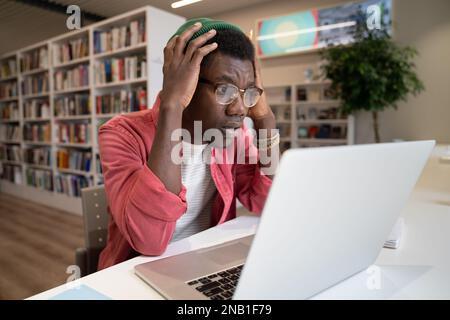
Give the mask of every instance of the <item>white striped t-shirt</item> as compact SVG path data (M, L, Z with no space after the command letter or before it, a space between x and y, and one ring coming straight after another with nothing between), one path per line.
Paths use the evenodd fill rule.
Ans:
M216 187L211 176L209 164L204 161L203 152L209 152L208 150L204 151L207 145L198 145L187 143L183 141L183 156L181 166L182 183L186 188L186 193L187 211L177 221L175 230L171 241L176 241L185 238L209 228L210 226L211 207L216 191Z

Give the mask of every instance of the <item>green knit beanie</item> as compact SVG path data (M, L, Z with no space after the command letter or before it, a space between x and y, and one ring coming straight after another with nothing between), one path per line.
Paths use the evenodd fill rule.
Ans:
M196 32L194 34L189 41L190 41L206 33L212 29L218 30L222 30L231 29L243 33L243 31L237 26L227 22L219 20L215 20L208 18L194 18L196 19L191 19L187 21L181 26L180 26L176 32L171 38L177 35L181 35L187 29L197 22L202 22L202 27Z

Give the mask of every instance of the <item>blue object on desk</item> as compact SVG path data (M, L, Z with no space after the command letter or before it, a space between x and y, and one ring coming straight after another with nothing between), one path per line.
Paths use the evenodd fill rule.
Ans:
M51 300L110 300L112 299L108 297L89 287L85 285L81 285L71 289L61 292L63 293L58 294L50 299Z

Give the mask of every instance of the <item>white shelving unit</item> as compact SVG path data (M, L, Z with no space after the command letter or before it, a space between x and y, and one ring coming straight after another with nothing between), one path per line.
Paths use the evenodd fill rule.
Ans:
M80 198L56 191L57 176L71 175L88 179L90 185L101 184L104 177L97 171L98 163L98 144L97 133L98 125L123 112L102 114L97 112L96 96L141 87L146 89L146 106L150 108L162 86L163 50L169 38L186 19L150 6L147 6L104 20L81 29L58 36L0 57L0 64L12 58L16 60L17 74L2 78L0 73L0 84L9 81L18 83L18 97L0 97L0 126L17 124L20 128L20 139L12 141L3 139L0 143L4 152L6 146L20 146L20 161L11 161L0 157L0 173L5 165L20 167L20 175L15 183L10 181L0 180L0 191L9 193L24 198L78 214L82 212ZM95 83L96 64L108 59L138 55L144 56L146 61L146 77L106 83ZM130 21L144 21L145 40L135 45L117 48L106 52L96 53L94 49L94 33L130 25ZM70 168L58 168L56 155L59 149L87 151L92 155L89 172ZM64 115L56 115L55 102L58 98L70 97L78 94L88 94L90 112L86 114ZM81 66L88 66L88 85L55 90L55 74L62 70L70 70ZM58 140L57 125L74 123L84 123L90 126L90 141L86 143L67 142L63 143ZM89 55L66 61L56 61L55 54L56 46L83 38L87 39ZM20 72L20 60L23 55L45 46L48 51L48 62L46 66ZM49 91L42 93L23 94L21 86L23 79L48 73ZM50 172L52 176L52 191L28 185L26 172L28 168ZM27 141L23 139L25 125L42 124L49 123L51 130L50 141ZM24 102L36 100L48 101L50 109L50 116L45 118L24 118ZM25 153L26 148L46 148L50 151L51 165L46 165L25 163ZM19 119L2 119L2 109L16 100L19 114Z
M317 81L306 83L299 83L265 87L265 90L268 97L268 101L275 115L277 122L277 126L280 131L281 139L280 148L281 152L291 148L312 147L339 145L347 145L354 144L354 120L353 116L346 117L340 114L339 109L340 101L334 99L326 94L331 82L329 81Z

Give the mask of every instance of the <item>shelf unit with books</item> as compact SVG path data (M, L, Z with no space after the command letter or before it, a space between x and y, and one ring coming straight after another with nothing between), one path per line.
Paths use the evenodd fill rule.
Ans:
M74 213L81 214L80 188L103 183L98 148L97 129L105 122L118 115L150 108L162 86L163 50L169 38L186 19L150 6L146 6L93 24L78 30L69 32L0 57L0 151L0 163L3 168L3 178L0 182L0 190L9 193ZM21 154L21 159L10 159L12 150Z
M17 52L5 54L0 57L0 170L2 178L13 183L22 183L22 161L20 139L20 121L19 98L18 71L18 57Z
M353 116L346 116L340 113L339 109L340 101L334 98L333 94L330 90L331 81L318 81L265 87L268 98L268 102L276 118L278 128L281 136L280 147L281 152L291 148L298 148L343 145L347 145L354 144L354 120Z

